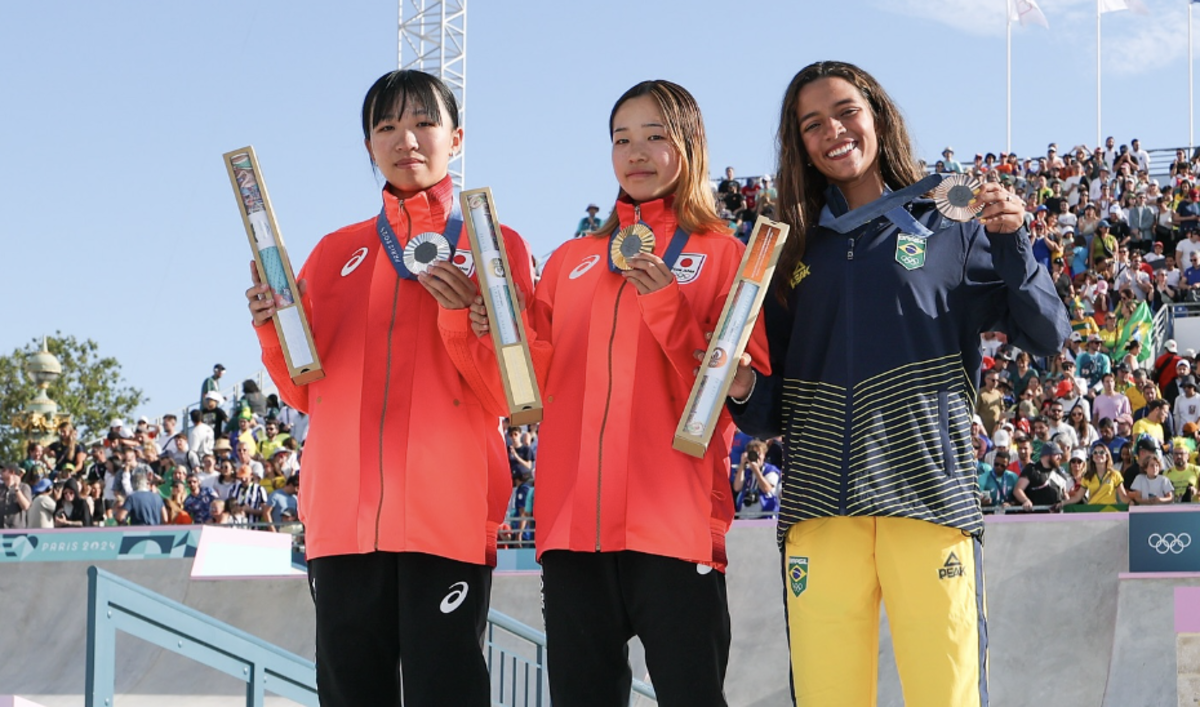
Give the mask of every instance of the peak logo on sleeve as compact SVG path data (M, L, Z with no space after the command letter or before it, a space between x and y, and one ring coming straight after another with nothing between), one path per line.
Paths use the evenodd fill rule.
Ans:
M702 269L707 258L707 254L687 253L681 253L672 271L680 285L686 284L696 280Z

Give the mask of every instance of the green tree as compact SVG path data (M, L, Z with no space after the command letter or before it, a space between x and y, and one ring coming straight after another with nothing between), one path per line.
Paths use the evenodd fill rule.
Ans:
M106 434L109 420L114 417L126 418L147 399L141 390L124 385L120 363L114 357L101 357L98 344L94 340L79 341L75 337L57 332L47 342L48 350L57 356L62 365L62 374L47 390L49 397L56 402L60 413L70 414L81 441ZM19 461L24 458L25 432L12 426L12 420L36 394L36 387L24 372L26 357L41 350L41 339L34 339L24 346L0 358L0 462Z

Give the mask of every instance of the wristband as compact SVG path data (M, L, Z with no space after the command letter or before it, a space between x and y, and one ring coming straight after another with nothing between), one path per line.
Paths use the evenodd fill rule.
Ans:
M731 402L738 405L743 405L747 404L755 389L757 380L757 373L751 368L752 376L752 380L750 388L744 397L740 399L730 397Z

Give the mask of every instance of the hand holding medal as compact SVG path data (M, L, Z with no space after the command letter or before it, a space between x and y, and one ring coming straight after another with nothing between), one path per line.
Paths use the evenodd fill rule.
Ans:
M933 193L935 203L942 214L953 220L963 222L975 217L992 233L1014 233L1023 225L1025 209L1020 199L1010 193L997 182L982 184L975 178L964 174L954 174L945 178Z

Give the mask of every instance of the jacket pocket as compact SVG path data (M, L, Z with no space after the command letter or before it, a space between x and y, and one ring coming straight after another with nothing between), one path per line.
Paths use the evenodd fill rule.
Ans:
M950 418L949 411L950 395L949 391L938 391L938 431L941 443L943 462L942 466L944 475L954 476L956 467L954 449L950 433Z

